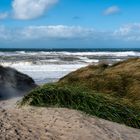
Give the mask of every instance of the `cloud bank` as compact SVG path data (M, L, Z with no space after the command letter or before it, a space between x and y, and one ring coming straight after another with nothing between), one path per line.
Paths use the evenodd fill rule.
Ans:
M140 41L140 23L133 23L135 24L130 24L120 27L119 29L114 32L114 35L119 38L123 38L128 41Z
M24 38L29 38L36 39L41 37L42 38L60 38L64 39L73 38L85 38L90 36L94 31L94 29L82 28L84 27L76 26L71 26L61 25L58 25L54 26L33 26L25 27L25 28L21 30L22 35L23 33Z
M136 41L140 41L140 23L133 23L135 24L131 24L125 25L116 30L112 31L102 31L96 30L92 28L87 28L79 26L70 26L62 25L38 26L29 26L21 28L9 28L4 26L0 26L0 40L3 39L12 39L13 41L14 37L16 40L17 38L22 40L23 39L46 39L50 38L67 39L77 38L84 39L99 39L103 40L118 39L127 41L131 40Z
M133 23L135 24L131 24L125 25L116 30L112 31L102 31L96 30L92 28L87 28L79 26L67 26L63 25L47 26L29 26L21 28L8 28L4 26L0 26L0 42L1 44L6 43L8 43L15 46L19 43L19 44L18 48L20 45L25 44L29 47L37 43L39 48L39 45L46 45L46 43L49 47L50 43L53 47L54 43L56 45L60 43L61 41L61 45L66 46L70 44L79 47L82 45L85 47L89 45L92 46L108 47L109 46L120 45L125 44L126 46L125 47L129 46L134 47L139 47L140 41L140 24L138 23Z

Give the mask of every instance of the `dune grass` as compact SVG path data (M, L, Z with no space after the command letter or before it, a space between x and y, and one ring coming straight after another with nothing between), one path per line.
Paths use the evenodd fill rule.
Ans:
M115 64L111 66L104 64L96 65L98 66L92 65L88 66L71 73L60 79L60 81L54 84L47 84L32 91L22 99L21 105L29 105L47 107L62 107L79 110L91 115L97 116L97 117L127 125L136 128L140 128L140 61L139 57L134 59L131 59L121 62Z
M133 59L129 59L122 62L115 63L114 65L110 66L106 64L92 65L85 67L71 73L60 79L59 83L68 85L72 85L84 86L88 88L89 89L106 94L110 95L111 93L113 96L120 97L130 99L133 101L131 102L140 102L140 58L135 58Z
M96 93L83 87L64 85L63 86L57 83L55 84L48 84L38 88L32 91L22 99L21 105L30 105L42 107L62 107L79 110L91 115L92 115L108 120L116 122L130 126L136 128L140 128L140 110L134 106L128 101L120 98L114 98L108 95L103 94L99 93Z

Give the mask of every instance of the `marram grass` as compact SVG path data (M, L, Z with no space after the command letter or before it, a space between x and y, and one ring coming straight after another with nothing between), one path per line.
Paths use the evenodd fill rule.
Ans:
M97 93L88 90L81 87L77 87L65 85L53 84L47 84L32 91L22 99L21 105L26 105L26 104L35 106L44 107L62 107L79 110L91 115L97 116L97 117L116 122L130 126L136 128L140 128L140 110L129 102L124 100L120 98L115 98L105 94Z

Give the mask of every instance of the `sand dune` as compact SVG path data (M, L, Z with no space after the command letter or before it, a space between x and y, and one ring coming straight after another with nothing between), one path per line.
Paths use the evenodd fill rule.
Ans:
M11 140L56 140L87 140L85 139L92 140L140 140L140 130L132 128L126 127L126 126L93 117L88 116L78 111L61 108L42 108L30 107L18 108L14 105L17 99L12 99L10 100L1 102L0 105L0 140L6 140L4 139Z

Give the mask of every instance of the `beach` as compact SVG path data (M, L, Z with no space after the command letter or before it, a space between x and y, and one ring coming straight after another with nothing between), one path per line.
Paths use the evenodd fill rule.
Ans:
M0 0L0 140L140 140L140 17L138 13L140 13L140 1L124 0L109 1L101 0Z
M14 97L10 99L0 101L0 139L3 140L42 140L81 140L120 140L140 140L140 133L139 129L129 127L123 124L119 124L114 122L109 121L86 114L83 112L66 108L59 108L55 106L43 107L35 107L27 105L21 107L19 104L23 96L19 97ZM97 74L104 70L110 66L115 62L122 61L128 58L140 57L140 51L134 52L130 51L120 52L97 52L99 53L91 52L30 52L26 52L16 51L15 53L7 52L2 52L1 56L1 60L0 64L5 66L9 66L32 77L39 86L45 83L55 82L67 74L80 68L85 67L83 70L87 68L85 66L90 64L94 64L93 68L89 66L92 70L88 70L89 74L93 72L96 66ZM99 71L97 71L99 62L108 62L108 65L99 65ZM13 84L13 82L9 81L8 85ZM135 68L134 64L134 68L130 66L129 70ZM17 78L20 82L19 73ZM87 75L82 74L82 78ZM133 59L131 61L135 61L138 59ZM139 65L138 61L136 69ZM103 100L99 100L101 104ZM24 82L26 85L26 79ZM76 73L77 77L79 75ZM64 90L60 88L60 90ZM84 95L85 97L89 97ZM96 93L95 98L96 100Z
M127 126L118 124L94 117L92 117L78 111L62 108L41 108L28 106L20 108L16 105L16 102L21 98L16 98L6 101L2 101L0 104L0 139L3 140L7 139L8 140L26 140L24 139L31 140L33 139L36 140L80 140L78 139L84 140L86 139L91 140L95 139L98 140L140 140L140 133L139 129L136 129L128 127Z

